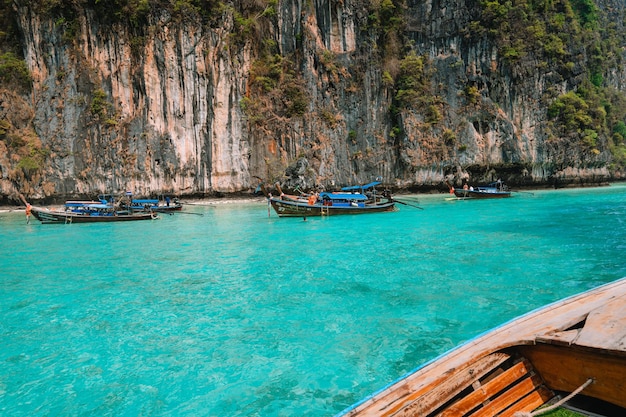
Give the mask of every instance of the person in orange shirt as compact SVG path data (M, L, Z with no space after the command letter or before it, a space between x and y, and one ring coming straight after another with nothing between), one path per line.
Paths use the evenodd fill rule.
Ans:
M31 207L30 203L27 203L26 206L25 212L26 214L27 223L28 225L30 221L31 211Z

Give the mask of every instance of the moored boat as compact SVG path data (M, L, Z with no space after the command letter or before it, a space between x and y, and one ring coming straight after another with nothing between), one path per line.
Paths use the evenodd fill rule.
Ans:
M462 189L458 189L447 183L450 189L450 193L455 195L459 199L483 199L506 198L511 197L511 192L506 185L505 185L500 181L493 182L484 186L473 187L466 184Z
M354 186L342 188L340 192L325 192L312 194L307 197L286 196L281 192L279 196L275 197L262 188L275 212L281 217L300 217L348 214L360 214L392 211L396 210L395 203L389 192L377 193L375 187L380 184L379 180L362 186Z
M41 222L45 224L54 223L85 223L147 220L155 219L159 216L153 212L134 213L128 210L121 210L117 208L112 204L97 202L93 202L67 201L64 210L57 210L32 206L31 211L32 215Z
M527 417L541 414L553 408L562 407L574 409L586 416L626 416L626 277L578 295L567 298L524 315L473 339L433 360L357 404L343 411L339 416L489 416L506 416Z

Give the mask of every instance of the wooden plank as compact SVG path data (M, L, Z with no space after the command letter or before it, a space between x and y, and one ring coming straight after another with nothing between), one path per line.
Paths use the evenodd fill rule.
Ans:
M441 379L419 391L412 394L403 399L401 406L395 406L378 415L383 416L392 416L396 417L407 416L426 415L433 412L473 383L486 375L511 357L507 354L500 352L486 356L480 359L470 366L467 366L459 370L453 369L444 374Z
M626 352L626 296L616 297L608 302L604 305L590 312L585 323L585 325L575 343L576 345L603 349L611 351L617 351Z
M568 346L572 344L578 337L581 329L573 329L575 330L563 331L558 331L536 337L536 343L544 343L561 345Z
M367 410L361 413L362 416L385 416L390 415L390 411L398 408L404 406L408 400L408 397L416 394L411 389L410 385L406 383L398 385L394 391L389 393L389 394L386 398L388 402L381 404L374 404ZM353 415L350 412L347 416Z
M516 412L531 412L549 401L550 399L554 397L554 393L545 387L539 387L538 389L532 392L509 408L502 412L498 417L513 417Z
M536 371L543 379L548 387L554 391L573 392L589 378L594 378L594 383L585 388L582 394L594 397L617 405L626 409L626 356L605 354L601 351L588 351L573 347L561 347L552 345L520 346L523 356L529 359Z
M470 415L470 417L493 417L503 410L515 403L528 394L535 390L541 383L541 379L535 375L535 376L523 379L517 384L497 397L480 409Z
M453 404L440 414L441 417L449 417L462 416L474 409L486 401L494 397L503 390L530 372L530 367L527 361L521 361L499 375L462 399Z

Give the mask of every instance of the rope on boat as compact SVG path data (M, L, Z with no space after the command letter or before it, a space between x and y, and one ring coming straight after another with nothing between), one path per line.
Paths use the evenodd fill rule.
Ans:
M574 391L562 399L551 406L539 409L533 412L526 412L522 411L514 413L514 417L532 417L544 414L555 409L559 407L571 399L582 391L594 381L593 377L588 379L588 380Z

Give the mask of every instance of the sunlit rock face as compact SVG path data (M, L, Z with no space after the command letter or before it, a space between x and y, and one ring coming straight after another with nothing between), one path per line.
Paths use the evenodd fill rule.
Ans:
M63 38L63 30L50 20L43 20L24 5L20 10L20 20L25 36L26 59L34 79L33 102L35 114L33 121L42 140L52 151L46 171L49 181L55 184L54 194L84 194L100 191L130 190L139 194L165 192L202 195L213 191L234 192L248 189L250 183L248 162L250 151L247 139L248 131L238 103L245 91L250 58L248 48L232 51L225 49L225 38L229 35L228 27L206 33L201 24L174 25L166 12L150 24L149 35L137 40L124 26L102 26L88 9L80 17L77 37L70 42Z

